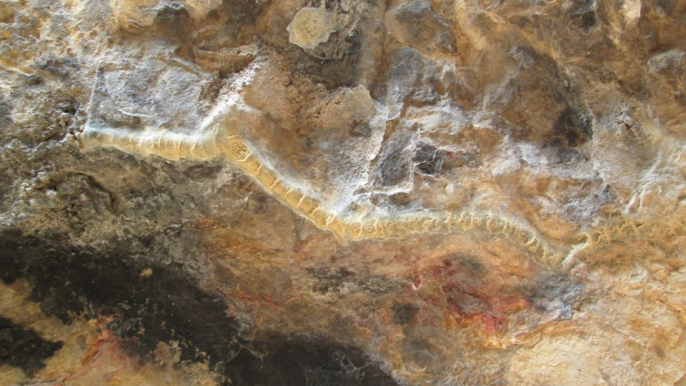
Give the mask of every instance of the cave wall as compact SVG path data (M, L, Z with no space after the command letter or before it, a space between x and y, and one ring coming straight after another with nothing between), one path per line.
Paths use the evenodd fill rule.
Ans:
M675 0L505 0L311 0L0 0L0 384L94 385L686 385L686 2Z

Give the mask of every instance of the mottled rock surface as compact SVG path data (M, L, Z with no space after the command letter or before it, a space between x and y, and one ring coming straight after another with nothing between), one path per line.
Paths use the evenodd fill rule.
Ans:
M486 1L246 0L0 0L0 385L665 385L686 386L686 2L677 0Z

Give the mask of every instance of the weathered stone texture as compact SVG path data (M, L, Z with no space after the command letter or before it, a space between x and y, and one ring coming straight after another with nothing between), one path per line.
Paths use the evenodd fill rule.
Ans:
M685 385L686 379L686 2L663 0L504 0L312 0L0 0L0 384L101 385Z

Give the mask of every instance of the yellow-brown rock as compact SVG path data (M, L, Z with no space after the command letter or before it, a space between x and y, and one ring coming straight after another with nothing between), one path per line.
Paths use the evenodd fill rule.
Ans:
M367 0L122 0L78 1L0 0L0 385L476 385L686 386L686 2L677 0L571 1Z

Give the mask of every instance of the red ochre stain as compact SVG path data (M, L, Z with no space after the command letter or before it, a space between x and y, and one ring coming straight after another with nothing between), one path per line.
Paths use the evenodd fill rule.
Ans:
M450 314L457 324L463 325L467 325L471 324L480 327L486 334L495 334L504 333L509 315L513 314L525 308L530 308L530 303L522 297L517 295L511 295L489 294L476 289L461 286L455 283L442 285L442 290L445 294L447 306Z
M527 300L524 293L519 294L517 289L494 285L499 279L489 274L488 266L475 257L455 255L446 255L424 269L424 288L436 288L436 291L427 291L423 300L432 307L444 307L443 316L447 328L474 326L490 336L504 333L510 316L526 308L531 308L531 302Z

